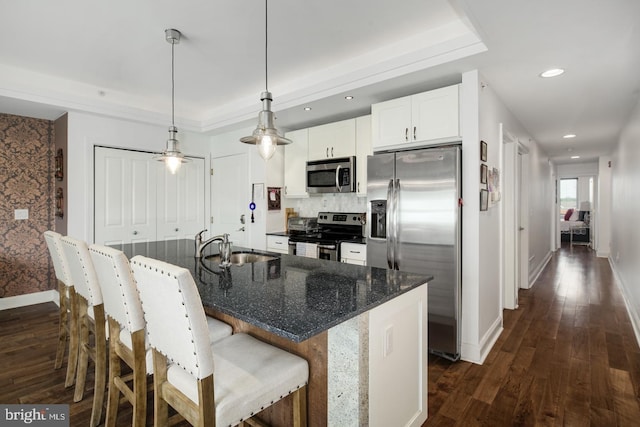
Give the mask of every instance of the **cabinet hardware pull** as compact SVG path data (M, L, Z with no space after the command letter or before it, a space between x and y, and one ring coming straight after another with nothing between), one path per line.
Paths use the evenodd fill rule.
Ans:
M408 128L405 128L405 141L408 141Z
M331 157L334 157L333 150L334 150L332 146L331 148Z
M329 149L327 146L326 151L326 156L328 159L329 155Z
M178 232L179 230L179 228L175 228L175 232Z
M138 232L134 230L133 233L133 235L137 235L138 233Z
M415 140L417 139L416 134L416 126L414 126L413 131L413 139Z

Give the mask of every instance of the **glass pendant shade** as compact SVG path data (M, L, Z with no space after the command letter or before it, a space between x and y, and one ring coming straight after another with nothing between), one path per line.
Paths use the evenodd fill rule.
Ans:
M263 110L259 112L258 121L258 125L251 136L241 138L240 141L244 143L256 145L259 153L262 158L266 160L270 159L276 151L277 145L285 145L292 142L279 134L274 124L274 114L271 110L271 106L272 96L270 92L262 92L261 99L263 103Z
M187 163L188 161L179 150L178 146L179 142L176 138L177 129L174 125L169 128L169 138L166 143L166 149L159 155L154 157L157 161L164 162L171 174L175 174L182 163Z

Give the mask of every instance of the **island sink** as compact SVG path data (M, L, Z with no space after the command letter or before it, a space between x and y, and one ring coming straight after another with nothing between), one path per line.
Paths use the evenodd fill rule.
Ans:
M239 266L250 263L271 261L277 259L277 257L269 255L252 252L243 252L233 252L230 257L230 264ZM204 257L204 259L213 263L219 264L221 261L220 255L217 254L213 255L209 255Z

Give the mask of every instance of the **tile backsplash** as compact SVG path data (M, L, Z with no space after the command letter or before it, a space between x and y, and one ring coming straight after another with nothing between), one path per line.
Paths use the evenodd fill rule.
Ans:
M359 197L354 194L338 194L333 193L317 196L311 196L308 198L285 198L283 203L285 207L293 208L300 216L311 217L317 216L318 212L324 211L333 212L366 212L366 197Z

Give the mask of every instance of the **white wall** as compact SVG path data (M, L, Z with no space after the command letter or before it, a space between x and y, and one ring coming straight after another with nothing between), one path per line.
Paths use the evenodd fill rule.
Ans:
M552 250L552 225L549 219L553 217L555 194L555 183L553 179L553 169L548 157L535 142L531 141L528 144L529 152L528 156L529 162L529 231L529 281L531 286L551 256Z
M626 300L632 323L636 332L636 337L640 342L640 261L640 229L637 225L640 212L640 152L640 101L632 113L628 123L621 134L617 149L611 157L612 169L611 227L611 250L610 261L613 267Z
M462 97L463 147L463 301L462 358L477 363L482 362L502 331L502 269L501 258L503 243L500 237L504 226L501 201L481 213L479 209L479 189L485 186L480 184L480 164L479 141L484 140L488 145L487 164L489 168L499 168L503 179L502 163L504 148L500 139L500 123L512 135L529 148L528 161L530 195L529 202L529 250L533 258L531 271L537 271L546 263L551 253L551 228L550 223L553 188L551 184L552 169L547 157L491 88L475 70L463 74Z
M596 218L595 234L596 236L596 252L598 257L608 257L610 254L611 228L611 206L612 200L611 196L612 192L611 183L612 176L611 161L611 157L607 156L602 156L599 160L597 191L597 200L595 201L598 211Z
M142 150L143 151L160 152L164 149L168 133L168 127L145 124L118 119L109 118L88 113L70 112L68 116L68 175L68 226L67 233L72 236L89 242L93 242L93 145ZM181 151L187 155L205 157L207 168L209 163L207 138L199 134L179 131L178 135ZM205 187L208 195L208 182Z

